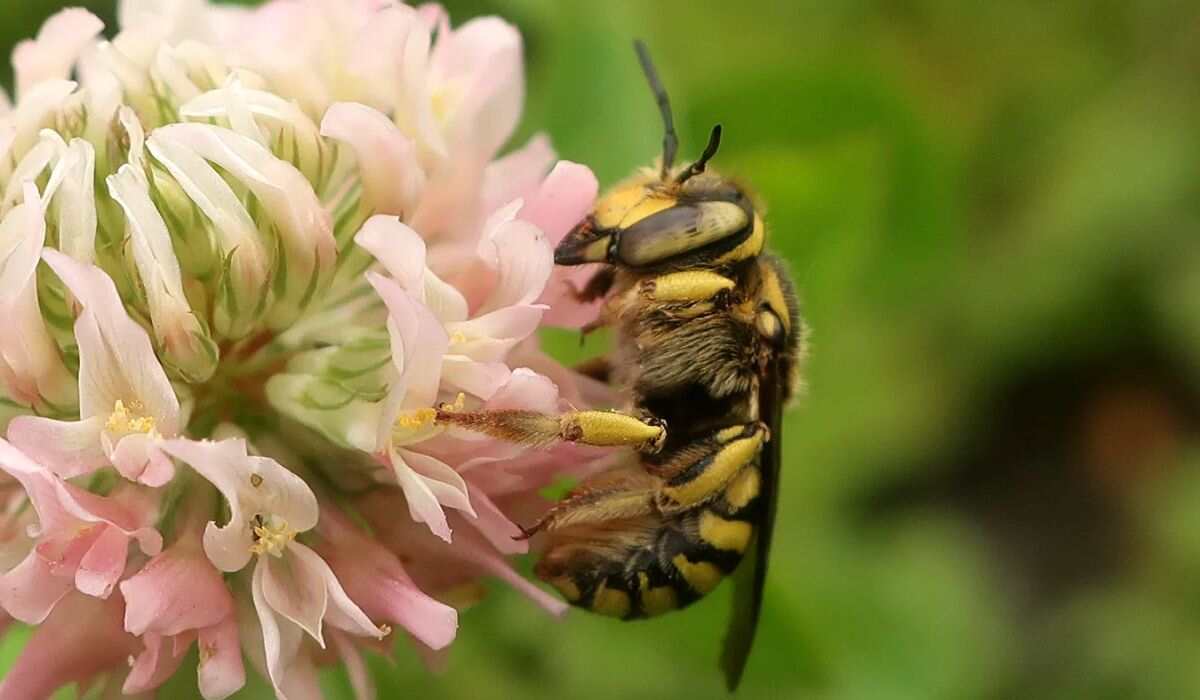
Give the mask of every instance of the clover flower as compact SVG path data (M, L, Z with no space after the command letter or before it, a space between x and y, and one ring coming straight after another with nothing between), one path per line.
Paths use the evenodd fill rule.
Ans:
M446 647L455 637L463 588L482 576L499 576L553 614L564 606L513 571L507 558L527 550L513 519L545 508L535 493L567 465L587 469L591 453L569 445L534 451L435 424L436 409L554 411L604 394L539 351L535 332L544 322L573 323L593 310L570 302L570 279L552 266L552 245L587 212L597 191L589 169L555 159L544 135L501 157L523 103L522 47L519 32L496 17L453 26L439 6L410 7L386 0L276 0L254 10L209 5L201 0L125 0L111 40L98 19L80 8L60 12L13 52L16 95L0 100L0 438L0 629L14 620L36 626L23 654L0 684L0 699L44 697L68 682L132 694L153 690L176 672L192 645L198 647L200 693L211 700L235 693L245 683L247 659L283 699L315 696L315 665L340 658L366 695L361 649L388 650L394 627L426 653Z

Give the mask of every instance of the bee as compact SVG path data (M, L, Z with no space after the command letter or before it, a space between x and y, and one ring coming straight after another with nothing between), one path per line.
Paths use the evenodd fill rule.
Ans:
M557 265L601 264L579 297L604 300L597 323L614 329L614 350L589 371L624 391L625 411L574 411L557 416L517 410L488 412L440 411L437 420L525 444L546 444L558 440L633 448L618 466L584 480L525 533L544 532L548 542L534 572L574 605L623 620L652 617L695 603L737 570L738 588L721 662L731 691L740 682L760 614L779 484L782 409L796 391L806 331L785 264L764 250L766 231L762 215L743 187L707 169L720 144L721 126L715 126L699 160L680 168L674 165L677 143L669 100L643 43L634 44L664 121L663 153L659 167L643 169L601 197L592 212L563 239L553 254Z

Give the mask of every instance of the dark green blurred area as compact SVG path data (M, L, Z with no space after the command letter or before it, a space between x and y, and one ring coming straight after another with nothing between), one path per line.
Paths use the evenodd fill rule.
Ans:
M964 3L945 0L562 2L551 0L448 2L456 22L477 13L500 13L521 27L527 40L530 99L521 137L546 129L563 157L589 164L606 184L657 154L659 121L629 46L633 36L647 40L673 97L685 156L697 154L713 122L726 126L717 168L752 184L767 205L773 246L791 262L813 332L808 395L787 417L780 517L763 625L740 697L857 699L1200 698L1200 251L1200 7L1183 0ZM723 695L715 661L728 607L728 590L681 614L652 622L618 623L579 614L555 624L509 591L466 613L445 674L431 678L405 648L393 668L376 658L380 697L709 698ZM31 34L54 3L5 3L0 44ZM333 672L325 678L332 695L350 697L347 680ZM550 338L565 356L580 356L574 335ZM195 684L183 678L162 695L175 698ZM112 7L84 2L108 18Z

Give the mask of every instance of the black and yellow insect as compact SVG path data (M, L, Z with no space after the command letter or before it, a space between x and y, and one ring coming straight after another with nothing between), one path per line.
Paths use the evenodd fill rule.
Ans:
M566 236L554 253L557 265L603 264L581 296L606 299L598 323L615 329L614 351L590 371L622 389L629 400L624 412L582 411L555 416L519 411L480 413L441 411L438 419L514 441L539 444L557 440L632 447L631 456L617 467L586 480L528 531L547 533L547 545L535 572L574 605L621 619L647 618L686 606L708 593L741 564L736 601L722 662L731 689L740 681L759 615L778 490L782 408L795 391L805 332L785 265L764 250L766 231L761 214L741 186L706 169L720 144L721 126L715 127L701 158L686 167L673 167L676 143L669 102L642 43L637 51L662 113L666 130L661 167L641 171L603 196L590 216Z

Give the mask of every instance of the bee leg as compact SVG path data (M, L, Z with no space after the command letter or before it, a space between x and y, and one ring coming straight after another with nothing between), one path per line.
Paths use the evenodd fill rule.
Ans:
M608 383L612 369L611 361L607 357L599 356L578 364L573 367L574 371L599 382Z
M660 450L666 439L666 427L664 422L651 416L638 417L615 411L598 410L572 411L557 415L553 415L523 410L505 410L474 412L461 412L448 408L437 410L435 421L444 425L453 425L511 442L535 446L544 446L558 441L573 442L596 446L631 446L643 453L654 453Z
M764 443L770 439L768 427L759 421L720 429L699 443L695 449L684 449L658 464L644 463L646 470L662 479L663 483L656 495L656 506L660 513L669 514L690 510L716 498L734 478L757 459Z
M577 302L588 303L606 296L612 287L616 276L616 267L606 266L598 270L581 288L572 283L568 282L572 295Z
M619 468L593 476L578 486L563 500L558 502L532 526L523 529L523 540L542 530L551 531L577 525L594 524L640 517L654 513L654 494L660 482L634 464L627 467Z

